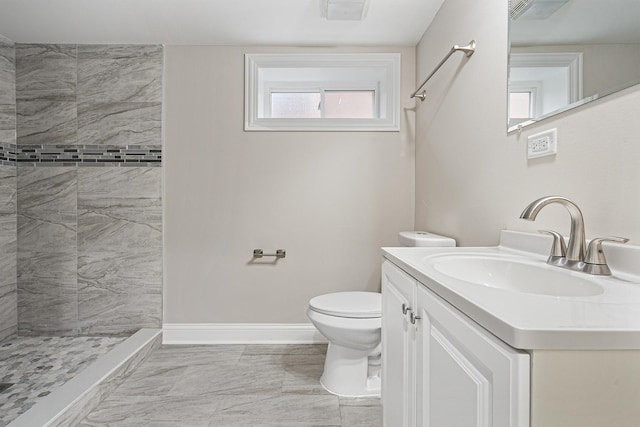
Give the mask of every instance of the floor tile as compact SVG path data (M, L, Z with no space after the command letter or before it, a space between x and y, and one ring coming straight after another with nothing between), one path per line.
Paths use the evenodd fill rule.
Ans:
M228 345L194 346L164 345L153 354L113 393L79 425L83 427L108 425L121 427L138 426L184 426L265 427L270 426L323 427L376 427L381 425L381 407L379 398L340 398L327 392L318 382L323 370L326 345Z

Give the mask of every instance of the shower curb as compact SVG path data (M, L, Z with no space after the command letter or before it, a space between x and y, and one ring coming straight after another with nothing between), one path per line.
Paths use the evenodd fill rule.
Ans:
M62 386L41 400L34 406L11 422L7 427L29 427L38 426L49 427L74 425L80 421L103 400L105 396L118 387L131 372L150 354L160 346L162 341L162 329L141 329L133 335L104 355Z

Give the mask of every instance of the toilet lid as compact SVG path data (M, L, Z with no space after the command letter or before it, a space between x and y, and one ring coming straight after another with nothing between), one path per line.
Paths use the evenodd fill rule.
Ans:
M309 303L310 308L317 312L333 316L355 318L372 318L381 317L381 294L372 292L340 292L322 295L312 298Z

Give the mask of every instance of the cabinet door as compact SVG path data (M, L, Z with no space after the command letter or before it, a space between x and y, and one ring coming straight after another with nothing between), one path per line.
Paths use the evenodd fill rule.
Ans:
M417 285L417 315L421 318L418 322L417 341L417 392L417 425L432 427L529 427L529 355L509 347L452 307L422 285Z
M408 308L413 306L415 298L416 281L388 261L384 261L382 269L382 384L383 426L388 427L413 427L415 422L415 328L408 320L408 315L403 314L403 304Z

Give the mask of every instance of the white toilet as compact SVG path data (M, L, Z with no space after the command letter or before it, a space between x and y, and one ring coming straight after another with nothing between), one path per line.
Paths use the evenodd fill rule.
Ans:
M338 292L315 297L310 300L307 315L316 328L329 341L323 373L320 382L326 390L336 395L352 397L379 396L381 387L380 378L381 358L381 321L382 309L381 294L372 292ZM399 238L402 246L456 246L456 240L431 233L411 231L413 232L401 232Z

